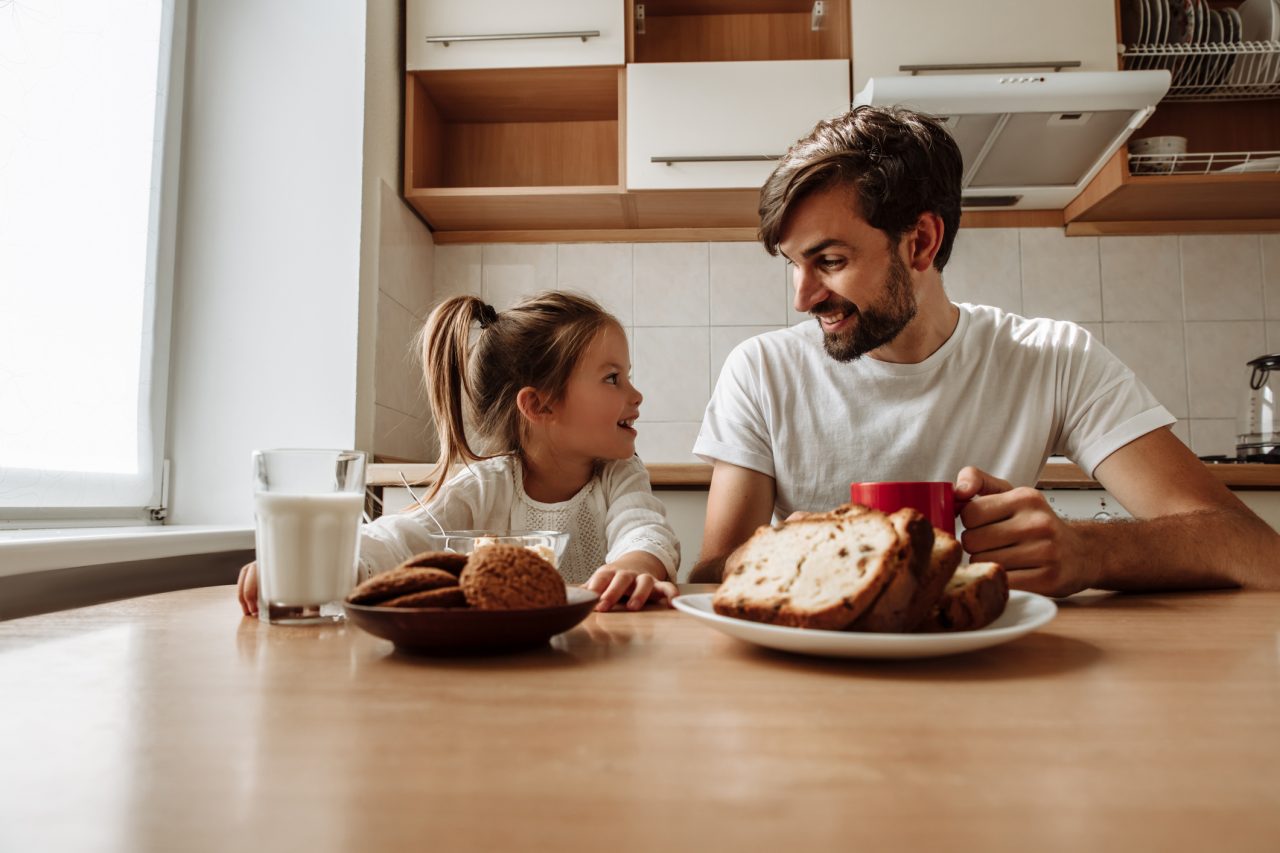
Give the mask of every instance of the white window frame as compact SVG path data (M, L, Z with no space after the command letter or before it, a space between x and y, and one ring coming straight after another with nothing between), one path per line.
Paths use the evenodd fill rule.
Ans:
M166 518L168 502L167 422L168 388L181 150L181 138L187 47L188 0L161 0L161 19L155 119L156 145L154 149L146 263L147 280L152 283L144 299L143 337L140 363L149 363L149 376L139 375L139 380L150 387L140 392L147 397L151 438L151 487L149 500L142 506L44 506L0 507L0 529L29 528L134 526L140 524L162 524ZM79 478L94 476L80 473Z

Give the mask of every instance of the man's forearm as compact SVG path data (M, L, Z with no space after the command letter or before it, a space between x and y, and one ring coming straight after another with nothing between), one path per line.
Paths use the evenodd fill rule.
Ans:
M700 559L692 569L689 578L690 583L720 583L722 580L724 564L728 555L722 555Z
M1083 557L1097 569L1096 587L1109 590L1140 591L1238 586L1261 589L1280 589L1280 535L1251 513L1221 508L1133 521L1071 522L1069 527L1081 537Z

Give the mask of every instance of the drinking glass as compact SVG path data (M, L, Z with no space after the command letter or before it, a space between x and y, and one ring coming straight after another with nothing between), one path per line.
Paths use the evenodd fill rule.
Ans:
M364 504L366 456L363 452L344 450L275 449L253 452L256 541L260 620L274 624L312 624L343 620L342 600L355 583L359 530Z

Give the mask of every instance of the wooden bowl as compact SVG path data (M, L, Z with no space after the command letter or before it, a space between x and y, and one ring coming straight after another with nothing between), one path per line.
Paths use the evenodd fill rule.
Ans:
M407 608L343 603L347 618L355 625L371 634L392 641L399 649L419 653L453 654L515 650L541 645L557 634L571 629L589 615L599 599L598 594L580 587L568 586L566 590L568 604L549 607L519 610L483 610L471 608Z

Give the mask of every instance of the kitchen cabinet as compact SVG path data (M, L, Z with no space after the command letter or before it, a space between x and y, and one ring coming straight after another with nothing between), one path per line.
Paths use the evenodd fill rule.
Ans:
M627 185L629 189L759 188L774 168L776 159L818 121L847 111L849 102L848 62L844 60L801 61L685 62L629 65L627 75Z
M621 180L620 91L624 81L622 67L596 66L576 68L489 69L409 72L406 81L405 140L405 197L437 231L606 228L624 228Z
M1132 160L1124 150L1116 154L1065 211L1068 234L1104 234L1280 231L1280 41L1251 41L1244 43L1221 38L1204 44L1170 44L1168 40L1124 45L1124 68L1166 68L1173 74L1173 85L1148 121L1133 137L1185 136L1187 153L1174 156ZM1138 6L1122 2L1118 6L1123 31L1131 36L1140 29L1125 19ZM1220 12L1240 5L1235 2L1214 4Z
M415 0L410 5L406 55L405 197L436 230L436 240L619 238L618 231L629 230L626 239L730 239L709 229L733 228L748 240L757 222L758 187L772 164L760 160L741 173L713 164L699 172L674 165L655 179L653 168L637 169L636 181L629 180L628 142L657 132L655 143L679 144L681 151L652 150L659 154L698 153L709 134L752 144L752 154L778 154L822 117L848 108L849 0L665 0L576 3L624 10L627 63L572 64L554 59L548 46L519 60L506 57L518 40L494 43L503 58L447 67L424 60L425 31L488 32L533 26L531 14L494 12L505 4L476 6L473 14L450 8L442 24L423 24L427 11L461 5ZM643 116L628 115L631 77L666 80L668 101L648 99ZM669 62L688 67L691 82L720 78L721 87L703 88L703 102L658 69ZM728 114L716 103L736 74L735 113ZM556 44L555 55L565 56L577 49L573 39L527 39ZM432 43L433 62L471 62L439 57L451 49ZM780 79L774 81L763 67L771 62Z
M1117 69L1117 33L1115 0L896 0L852 0L852 25L854 94L861 90L869 77L907 73L902 66L987 64L1004 70L1020 63L1036 63L1042 67L1062 62L1080 63L1062 70L1113 71Z
M408 0L406 7L406 66L409 71L427 70L622 65L626 60L626 6L617 0L541 0L535 4L522 0L485 0L479 3Z

